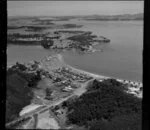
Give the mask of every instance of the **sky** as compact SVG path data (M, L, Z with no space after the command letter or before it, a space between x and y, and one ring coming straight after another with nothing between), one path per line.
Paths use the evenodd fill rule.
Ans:
M58 16L77 15L94 15L92 14L101 15L109 15L126 14L143 13L143 9L144 3L143 1L8 1L7 4L7 8L8 16Z

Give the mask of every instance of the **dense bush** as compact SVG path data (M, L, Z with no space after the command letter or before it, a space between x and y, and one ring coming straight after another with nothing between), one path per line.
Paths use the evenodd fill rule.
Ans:
M117 81L114 79L105 79L107 80L103 80L103 82L99 82L96 80L94 80L92 84L87 87L87 90L90 91L100 89L107 86L108 87L114 87L112 88L116 87L114 88L120 90L118 91L123 91L127 90L127 86L123 84L122 83Z
M18 62L17 61L15 66L14 64L11 69L8 70L18 70L23 71L27 70L27 67L25 65L21 64Z
M27 70L27 67L24 65L17 62L16 65L13 66L7 70L7 75L10 75L15 73L19 76L26 80L28 82L27 86L30 87L35 88L38 82L38 81L42 80L41 79L40 71L36 71L36 74L35 72L31 73L25 72L23 71Z
M97 121L93 121L89 122L90 130L141 130L142 126L141 125L142 119L141 114L132 114L128 115L122 115L112 118L112 121L110 122L105 121L101 120Z
M18 117L19 113L23 107L29 104L31 99L32 99L32 95L33 95L31 91L27 86L27 82L28 83L24 78L20 77L21 76L15 73L10 75L8 73L7 78L7 89L6 106L6 122L7 122L11 121L17 117Z
M123 91L125 88L118 82L114 80L106 80L101 83L99 81L95 80L93 83L93 85L88 88L88 91L76 100L72 102L67 103L67 105L65 104L68 108L69 112L68 117L68 122L71 123L79 125L84 125L88 127L90 127L88 123L89 122L94 120L97 121L101 121L103 120L107 122L111 122L113 125L114 120L116 120L120 118L120 116L125 115L137 115L141 114L141 100L137 98L130 94L128 94ZM114 117L117 117L117 119L114 119ZM115 123L119 123L117 120ZM125 118L128 119L128 116Z
M37 72L37 74L33 73L28 73L23 71L27 69L26 68L24 65L17 63L17 64L13 66L7 70L7 78L6 82L7 88L6 105L6 122L12 121L13 120L20 115L19 114L19 113L23 107L29 104L32 98L33 97L32 88L35 88L37 83L41 78L40 76L40 72Z
M83 26L83 25L70 24L64 24L63 27L66 28L79 28Z
M90 35L86 35L82 34L83 35L78 35L70 37L67 39L79 42L81 44L87 44L85 43L90 44L91 40L92 42L92 37Z
M28 28L24 31L29 31L38 32L42 31L46 29L46 27L34 26L25 26Z
M49 49L52 45L53 47L53 43L54 44L52 40L43 40L41 43L41 44L44 48Z

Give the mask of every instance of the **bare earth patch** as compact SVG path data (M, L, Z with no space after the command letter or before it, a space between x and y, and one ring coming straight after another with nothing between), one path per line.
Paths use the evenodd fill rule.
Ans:
M60 128L56 120L54 119L56 118L51 117L49 111L47 111L43 113L38 116L38 121L37 128L46 129L59 129Z

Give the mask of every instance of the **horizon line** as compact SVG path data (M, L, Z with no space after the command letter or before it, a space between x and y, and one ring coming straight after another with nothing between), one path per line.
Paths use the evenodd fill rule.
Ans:
M9 15L11 16L8 15L7 17L59 17L66 16L64 17L77 16L90 16L94 15L101 16L112 16L125 15L133 15L140 14L144 14L144 12L141 12L137 13L130 13L116 14L109 15L107 14L91 14L87 15L89 14L81 15Z

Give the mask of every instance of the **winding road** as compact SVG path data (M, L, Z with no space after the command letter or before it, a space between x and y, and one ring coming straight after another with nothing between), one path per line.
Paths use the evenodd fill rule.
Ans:
M45 104L42 105L44 106L41 106L32 111L30 111L30 112L25 114L22 116L11 122L6 124L6 127L9 127L22 120L25 118L32 117L33 120L34 118L33 119L34 114L38 114L42 111L50 108L50 107L58 105L63 102L74 96L81 96L85 91L86 93L86 88L87 84L93 81L95 79L92 79L86 82L81 84L81 87L78 88L73 91L72 95L68 96L69 97L62 98L58 100L53 102L53 103L49 105Z

